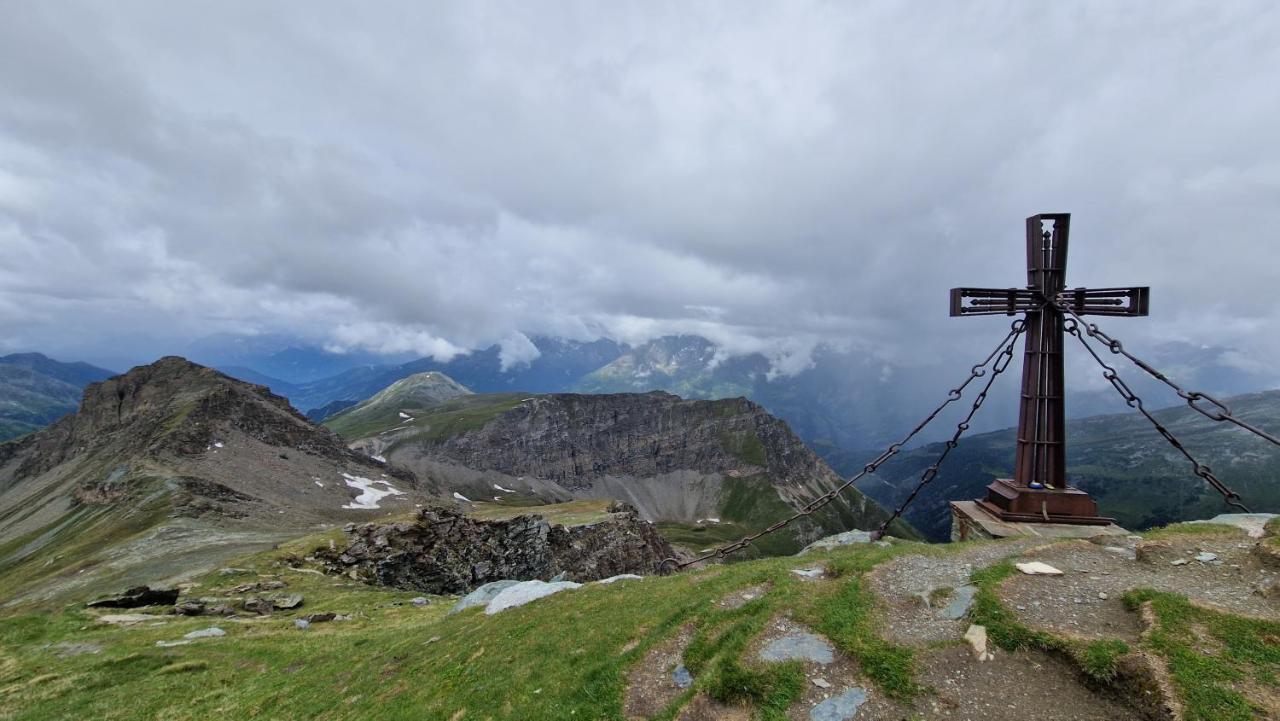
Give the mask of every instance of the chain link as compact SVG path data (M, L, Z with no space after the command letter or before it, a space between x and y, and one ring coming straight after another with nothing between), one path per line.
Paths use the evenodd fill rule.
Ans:
M1064 330L1078 340L1103 370L1103 376L1113 387L1129 406L1139 411L1154 427L1156 431L1192 464L1194 474L1200 477L1223 496L1226 503L1246 513L1251 512L1241 501L1240 495L1221 482L1213 473L1209 467L1199 462L1168 429L1155 418L1145 407L1142 401L1120 377L1115 369L1106 363L1085 338L1088 328L1081 332L1082 323L1078 322L1077 318L1065 318Z
M1212 396L1202 392L1187 390L1150 365L1127 350L1120 341L1105 333L1095 323L1088 323L1068 304L1061 301L1053 303L1058 309L1067 314L1083 328L1085 333L1107 346L1111 353L1123 356L1139 368L1172 389L1193 409L1202 415L1214 421L1231 423L1280 447L1280 438L1236 417L1228 406ZM1205 403L1209 407L1201 407L1200 403Z
M971 367L970 375L958 386L949 391L947 397L903 438L889 447L860 471L840 485L812 501L790 517L774 523L760 531L682 563L677 558L666 558L657 565L658 573L669 573L714 558L721 558L747 547L756 540L779 530L800 518L807 516L831 502L843 492L867 475L874 473L880 466L895 455L942 412L946 407L963 396L963 392L973 381L986 375L988 366L1026 330L1025 320L1019 319L1012 322L1008 333L983 361ZM979 398L984 400L991 383L990 379ZM993 373L992 380L1008 365L1007 359L999 370ZM886 526L882 525L879 535ZM976 405L970 416L976 411Z
M872 540L878 540L884 536L892 522L901 516L909 505L913 502L922 489L936 478L941 466L952 450L957 447L961 437L970 427L972 420L985 401L996 378L1004 372L1014 357L1014 347L1022 330L1018 330L1008 341L992 368L991 374L980 393L976 397L966 417L959 422L953 435L945 444L944 448L934 462L921 475L920 481L914 489L872 535Z

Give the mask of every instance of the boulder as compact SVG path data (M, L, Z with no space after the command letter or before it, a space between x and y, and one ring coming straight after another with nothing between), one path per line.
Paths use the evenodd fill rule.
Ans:
M173 612L178 615L193 616L198 616L204 614L206 610L206 604L201 601L185 601L174 606Z
M811 552L827 550L844 546L866 544L872 541L872 533L868 531L852 530L823 538L810 544L800 551L797 555L804 555Z
M274 603L271 599L258 597L251 597L242 602L242 607L245 611L262 615L270 615L275 609Z
M502 591L521 582L509 579L491 582L481 586L460 599L449 611L450 615L472 607L488 605L490 601Z
M337 617L337 614L329 612L331 613L319 613L307 615L302 619L310 624L322 623L334 621Z
M485 609L485 615L492 615L562 591L579 588L582 584L566 581L551 583L535 580L517 583L502 590L489 602Z
M86 605L91 608L134 608L157 605L175 605L179 594L179 589L152 589L146 586L140 586L126 590L122 595L96 600Z
M270 599L275 609L288 610L297 608L303 604L303 597L300 593L287 595L275 596Z

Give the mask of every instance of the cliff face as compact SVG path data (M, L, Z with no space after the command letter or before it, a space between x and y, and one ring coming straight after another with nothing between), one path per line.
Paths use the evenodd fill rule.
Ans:
M792 512L840 483L841 479L798 439L784 423L746 399L686 400L661 391L647 394L495 396L486 407L482 397L472 396L463 407L446 405L399 428L373 429L353 446L436 479L466 497L481 500L507 493L525 493L545 501L575 498L611 498L633 503L647 520L686 523L742 523L744 530L762 526ZM846 529L875 527L885 516L884 511L852 488L828 508L798 524L794 536L799 541Z
M652 574L659 562L676 554L648 523L638 519L633 508L615 507L609 517L594 523L577 526L552 525L539 515L524 515L505 520L476 520L447 509L425 508L413 523L351 527L351 542L341 550L319 549L315 556L325 562L329 571L375 584L435 594L462 594L488 582L503 580L547 580L562 574L565 580L584 582L626 573Z
M433 448L435 454L470 468L549 479L571 490L582 490L605 476L653 476L685 469L696 469L705 473L750 473L762 471L783 483L819 477L829 481L836 476L778 420L745 398L716 401L683 400L669 393L580 395L562 394L534 397L519 404L479 429L448 438Z

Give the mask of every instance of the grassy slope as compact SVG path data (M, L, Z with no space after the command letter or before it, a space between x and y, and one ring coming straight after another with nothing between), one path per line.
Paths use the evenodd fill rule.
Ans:
M518 405L529 394L479 394L452 399L418 413L409 423L400 418L398 409L389 407L377 413L361 414L353 418L342 413L326 420L324 424L349 442L374 436L382 432L401 427L414 430L399 437L394 445L423 441L434 443L458 434L481 427L500 414Z
M79 605L0 615L0 719L200 719L229 717L348 719L621 719L625 672L654 646L688 623L696 629L684 660L697 675L696 687L676 701L682 704L698 691L727 702L753 705L762 719L777 719L800 691L800 670L788 664L764 665L744 660L748 644L774 614L785 612L821 631L854 659L883 693L905 701L919 696L912 650L885 642L877 633L875 602L862 580L863 573L898 553L944 554L955 548L904 544L843 549L828 556L834 579L823 583L800 582L789 571L798 559L778 558L740 563L666 578L584 587L491 617L476 609L446 617L449 599L436 599L421 609L407 602L412 595L294 570L282 564L329 539L321 535L237 563L246 573L207 576L196 594L210 594L262 574L276 574L307 599L303 609L262 620L241 621L160 617L161 625L118 628L100 625ZM1250 624L1224 616L1210 626L1230 651L1234 669L1260 684L1276 684L1275 624ZM1002 645L1041 642L1025 635L985 593L974 610L994 628L993 640ZM1184 678L1175 663L1175 682L1192 698L1223 699L1233 679L1200 673ZM1076 661L1093 675L1104 679L1123 649L1106 643L1081 647ZM712 602L735 590L759 583L771 584L770 592L738 609L720 609ZM229 635L172 648L159 648L154 644L217 623ZM295 630L292 618L321 610L353 614L355 619ZM1175 597L1154 596L1164 621L1174 622L1188 611ZM101 653L60 658L56 644L67 641L100 645ZM1177 661L1185 652L1179 639L1156 636L1151 649ZM987 591L1008 569L999 567L975 578Z

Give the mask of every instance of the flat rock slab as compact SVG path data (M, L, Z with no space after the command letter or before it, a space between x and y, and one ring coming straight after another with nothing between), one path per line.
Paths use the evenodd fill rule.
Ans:
M68 658L88 654L99 654L104 648L96 643L82 642L73 642L65 641L54 644L50 647L54 654L61 658Z
M489 602L484 611L485 615L492 615L508 609L524 605L538 599L564 591L580 588L581 584L568 581L549 583L536 580L519 583L502 590Z
M1017 570L1026 575L1040 575L1059 576L1063 575L1063 571L1057 568L1042 562L1036 561L1030 562L1022 562L1014 564Z
M940 617L947 620L958 620L962 618L968 613L978 589L972 585L965 585L956 589L947 605L939 613Z
M848 721L854 717L858 710L867 701L867 692L862 687L853 687L845 690L840 694L819 703L810 710L809 718L813 721Z
M521 582L517 580L499 580L482 585L461 598L448 613L454 614L468 608L488 605L490 601L502 591Z
M852 530L826 537L810 544L800 551L798 555L804 555L810 552L828 550L844 546L871 543L871 532L856 530Z
M143 614L105 614L98 617L98 622L101 623L126 626L149 622L161 623L166 623L167 619L155 615Z
M791 573L806 579L815 579L822 578L825 574L825 567L817 567L793 569L792 568Z
M1236 514L1223 514L1207 520L1192 521L1188 523L1208 523L1234 526L1243 529L1251 538L1262 538L1265 534L1265 524L1275 518L1280 517L1280 514L1262 513L1238 513Z
M634 580L643 580L643 577L635 574L621 574L598 580L594 583L605 584L611 584L619 581Z
M797 660L825 664L834 662L834 648L827 640L815 634L805 632L789 634L771 641L758 653L762 660L775 662Z
M690 671L682 663L672 670L672 681L677 688L682 689L688 689L692 684L694 679Z

